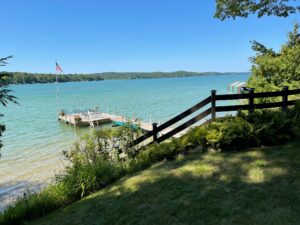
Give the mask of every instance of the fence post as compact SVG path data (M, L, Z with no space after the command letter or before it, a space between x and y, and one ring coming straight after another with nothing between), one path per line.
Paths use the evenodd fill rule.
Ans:
M152 123L153 135L153 141L156 142L157 142L157 134L158 136L157 129L157 125L159 124L155 123Z
M284 86L282 89L282 94L283 92L282 97L282 111L286 111L287 110L288 98L288 86Z
M250 114L254 112L254 88L250 88L248 89L249 93L249 114Z
M214 121L216 117L216 90L211 90L211 121Z

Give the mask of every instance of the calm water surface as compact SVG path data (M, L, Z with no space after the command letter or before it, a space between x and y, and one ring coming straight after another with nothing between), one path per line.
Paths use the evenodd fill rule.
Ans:
M72 144L82 132L88 132L89 128L79 131L73 127L62 124L57 121L57 109L56 84L33 84L31 85L15 85L10 87L18 98L20 105L12 105L2 110L5 116L2 120L6 124L7 128L3 138L4 146L1 150L2 156L0 160L0 211L4 208L10 201L27 189L35 190L51 180L62 166L61 152L70 148ZM59 83L61 108L71 111L77 109L84 109L99 106L101 111L115 111L115 113L130 116L133 112L135 116L148 121L151 113L153 122L163 122L210 95L210 90L215 89L220 93L227 93L227 85L235 81L246 81L249 75L241 74L226 75L179 78L170 78L135 80L122 80L67 83Z

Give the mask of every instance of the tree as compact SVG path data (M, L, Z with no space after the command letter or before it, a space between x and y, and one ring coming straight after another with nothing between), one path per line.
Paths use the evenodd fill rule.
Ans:
M248 82L248 87L254 87L257 92L264 91L276 91L281 90L283 86L288 86L292 89L300 89L300 42L299 25L295 23L294 30L288 33L288 39L286 43L282 45L280 51L276 52L271 49L269 49L262 44L257 42L252 42L253 44L252 49L256 52L256 56L252 57L251 60L253 64L252 69L252 74Z
M16 98L15 96L11 95L12 90L7 89L8 84L9 85L8 81L9 83L8 75L5 73L0 73L0 104L2 104L2 106L6 107L9 102L16 103L17 103ZM2 135L6 128L4 124L0 123L0 148L3 146L1 138L2 138ZM4 66L7 65L7 61L13 56L7 56L9 57L1 58L0 59L0 66ZM3 114L0 113L0 117L3 117Z
M235 19L237 17L247 17L251 14L257 14L259 18L266 15L268 16L273 15L280 17L286 17L291 14L295 13L300 12L300 5L295 6L296 0L216 0L216 8L215 17L224 20L227 18L231 18Z

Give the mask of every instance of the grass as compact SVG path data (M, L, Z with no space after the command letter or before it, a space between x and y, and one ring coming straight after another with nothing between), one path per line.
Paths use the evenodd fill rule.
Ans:
M107 224L169 225L195 225L228 225L232 224L247 225L261 224L266 225L280 225L299 224L300 218L300 144L291 144L280 147L267 148L241 152L194 154L179 157L173 161L156 164L148 169L125 178L106 188L78 202L54 212L38 220L32 222L31 225L44 225L53 224L57 225L78 224L94 225Z

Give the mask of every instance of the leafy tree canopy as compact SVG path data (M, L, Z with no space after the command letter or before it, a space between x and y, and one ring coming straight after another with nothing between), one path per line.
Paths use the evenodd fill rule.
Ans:
M259 18L266 15L269 16L274 15L280 17L286 17L291 14L295 13L300 12L300 5L295 4L296 0L216 0L216 10L215 17L224 20L227 18L231 18L235 19L237 17L247 17L251 14L256 14Z
M17 103L16 98L15 96L11 95L11 90L7 89L7 87L9 84L9 74L5 73L0 73L0 104L2 104L2 106L8 106L6 105L10 102ZM5 125L1 123L0 124L0 148L3 146L1 138L3 133L5 130ZM0 66L5 66L10 58L12 58L12 56L8 56L10 57L0 58ZM0 117L3 117L3 114L0 113Z
M252 69L252 73L250 78L248 82L248 86L255 88L257 92L262 91L274 91L281 90L283 86L288 86L292 89L300 89L300 42L299 25L295 24L293 31L288 33L288 39L286 43L282 45L280 50L277 52L264 46L264 45L258 42L254 41L251 43L253 44L252 49L256 52L256 56L254 56L251 60L253 64Z

